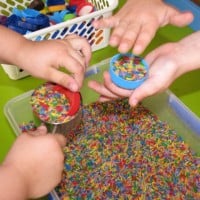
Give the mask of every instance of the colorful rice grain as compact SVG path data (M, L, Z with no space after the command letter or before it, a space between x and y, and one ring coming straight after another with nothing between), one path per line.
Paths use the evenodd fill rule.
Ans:
M60 123L64 123L70 121L72 117L68 116L69 107L70 105L68 100L65 95L57 91L53 90L54 85L51 83L48 83L41 85L38 89L34 90L34 91L31 97L30 103L32 106L33 111L38 117L41 121L46 122L52 124Z
M147 109L140 105L136 108L130 108L126 99L105 103L95 103L84 107L83 120L82 125L76 130L77 136L64 150L66 156L65 161L65 167L62 180L56 190L61 200L68 199L93 199L97 200L116 199L134 199L157 200L163 199L167 200L176 199L200 199L200 158L191 151L187 144L165 123L161 121Z
M141 79L145 77L147 73L147 71L145 68L141 58L136 56L129 57L129 56L122 55L122 57L118 60L113 63L113 69L116 75L122 78L122 79L130 81L137 80Z

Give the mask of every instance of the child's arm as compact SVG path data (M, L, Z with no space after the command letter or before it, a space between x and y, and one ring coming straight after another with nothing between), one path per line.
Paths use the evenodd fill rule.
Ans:
M38 130L33 132L29 134L24 133L17 138L6 157L4 161L0 167L0 199L8 200L12 199L19 200L31 198L37 198L42 196L48 193L53 190L56 185L60 182L63 169L64 165L64 155L61 148L65 145L65 138L61 135L54 134L56 135L47 134L47 131L45 127L39 127Z
M0 166L0 198L6 200L12 199L21 200L25 200L27 197L27 185L25 180L24 179L23 175L22 175L12 166L11 166L4 165Z
M60 40L47 40L38 42L25 39L23 36L17 33L2 26L0 26L0 63L4 63L16 65L30 73L32 75L36 77L54 82L62 85L68 88L73 91L76 91L80 89L84 77L84 73L86 68L89 63L91 56L91 49L89 44L86 39L75 35L69 35L66 39ZM60 67L64 67L74 76L70 76L58 70Z
M192 14L188 12L182 13L178 11L170 6L166 4L161 0L127 0L124 6L120 9L118 13L108 18L104 18L94 22L94 26L97 28L104 27L109 27L114 28L110 38L110 45L114 47L118 47L119 52L124 53L132 49L134 54L141 54L151 41L155 35L155 34L159 27L165 26L167 24L172 24L178 26L183 26L189 24L193 19Z

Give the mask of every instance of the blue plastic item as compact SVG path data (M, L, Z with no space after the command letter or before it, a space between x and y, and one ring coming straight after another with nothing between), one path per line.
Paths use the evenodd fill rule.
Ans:
M117 54L111 58L110 62L110 66L109 71L111 78L112 82L118 86L125 89L134 89L138 87L147 79L148 75L149 68L148 65L145 60L138 56L136 56L131 53L126 53L128 54ZM116 67L116 62L122 62L123 66L121 67ZM132 58L133 63L132 68L130 62ZM135 64L135 60L140 63ZM128 63L126 63L126 62L128 58ZM139 66L140 70L136 68L138 68ZM142 69L144 71L141 71L141 67Z
M64 21L64 16L70 13L70 11L66 9L66 10L56 12L52 13L54 14L49 16L50 20L54 22L55 23L60 23Z
M33 9L29 9L29 8L22 10L20 10L16 8L13 9L13 14L9 16L6 22L7 27L19 33L24 34L39 30L43 28L50 26L49 21L49 17L43 14L40 14L40 12Z
M38 16L40 13L40 12L33 9L27 8L22 10L15 8L14 7L12 13L22 18L31 17L33 18Z
M65 0L47 0L46 5L47 3L47 6L62 5L65 4Z

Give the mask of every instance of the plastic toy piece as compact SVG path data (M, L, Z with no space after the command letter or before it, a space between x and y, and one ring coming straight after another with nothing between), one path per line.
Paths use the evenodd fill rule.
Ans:
M44 2L41 0L34 0L29 4L28 8L34 9L38 11L43 10L45 7Z
M14 15L9 16L6 23L6 26L11 29L21 34L27 34L25 33L29 30L30 31L35 31L37 30L37 26L33 24L31 24L21 20L21 18L13 14Z
M40 13L40 12L33 9L28 8L23 10L20 10L16 8L13 9L13 14L9 16L6 22L6 26L11 29L22 34L27 34L25 33L32 32L38 30L42 28L46 28L46 27L50 26L48 16L45 15Z
M67 21L72 19L76 17L76 15L72 13L68 13L70 14L66 14L63 19L63 21Z
M15 15L19 17L22 21L32 24L36 25L40 25L45 26L43 25L49 26L49 20L48 16L45 15L40 13L40 12L33 9L28 8L26 9L20 10L16 8L14 8L13 11L13 15Z
M0 24L2 25L6 25L7 20L7 16L1 15L0 16Z
M59 11L64 10L66 9L65 0L47 0L47 5L49 13L50 12L55 12Z
M64 5L57 5L53 6L48 6L48 11L51 12L55 12L63 10L67 9L66 8L66 6Z
M17 8L14 8L12 12L14 14L21 18L25 18L29 17L33 18L38 16L40 13L39 11L32 9L28 8L21 10Z
M128 53L130 54L118 54L113 57L112 58L110 62L110 66L109 70L111 77L112 82L118 86L125 89L134 89L138 87L146 80L148 76L148 72L149 68L148 65L144 59L138 56L132 55L134 54Z
M92 4L86 0L69 0L69 6L72 7L76 7L76 12L78 16L82 16L90 13L94 11L94 7L93 4Z
M56 24L59 23L63 22L64 20L65 15L66 15L70 13L70 11L66 10L62 10L64 11L56 12L55 12L51 15L49 17L51 21L52 22Z

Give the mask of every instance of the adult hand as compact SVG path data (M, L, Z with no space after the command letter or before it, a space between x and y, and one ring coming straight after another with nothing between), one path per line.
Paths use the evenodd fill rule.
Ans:
M150 66L149 75L148 79L139 87L134 90L126 90L118 87L112 83L109 73L107 72L104 73L104 80L102 84L97 82L93 80L89 82L89 87L96 91L96 92L100 94L100 101L105 101L117 98L129 97L129 102L131 106L135 106L143 99L147 97L163 91L167 89L176 78L187 72L200 68L200 58L198 53L200 50L200 30L184 38L176 43L168 43L161 46L157 48L153 51L148 54L145 59Z
M163 2L163 0L139 0L127 0L125 4L119 11L119 12L112 16L107 18L103 18L93 23L95 28L106 28L104 27L114 28L110 38L109 44L114 47L118 47L118 52L125 53L132 49L132 52L137 55L141 54L151 41L153 39L158 28L170 24L181 27L186 25L193 21L193 15L189 12L181 12Z

